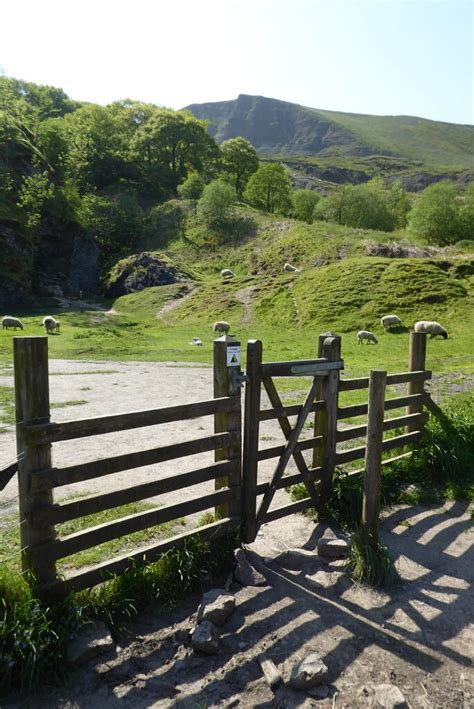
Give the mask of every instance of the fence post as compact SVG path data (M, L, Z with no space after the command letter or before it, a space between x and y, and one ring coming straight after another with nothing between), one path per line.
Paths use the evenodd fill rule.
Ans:
M416 371L425 370L426 362L426 347L427 335L424 333L410 332L409 359L409 371ZM423 393L425 389L424 379L420 379L408 383L408 395ZM407 415L422 412L423 408L423 403L419 403L408 406L406 410ZM419 424L411 424L406 427L406 434L419 429Z
M242 476L243 496L242 513L243 517L242 532L242 541L249 543L253 542L257 534L256 511L256 495L258 464L257 458L259 442L259 429L260 423L259 418L261 402L261 380L262 342L258 340L248 340L247 347L246 374L248 378L245 395L245 407Z
M53 503L53 491L50 485L39 479L34 472L51 468L51 444L35 445L25 437L25 425L31 423L50 423L50 413L48 367L48 337L13 337L16 422L20 525L20 533L22 553L22 569L33 573L39 586L57 579L55 561L40 563L31 554L31 548L38 544L53 540L55 536L54 525L38 522L35 517L35 511L38 506Z
M385 395L387 372L380 370L371 370L369 377L369 390L368 413L364 480L364 491L362 515L362 522L374 542L378 542L378 525L380 506L381 480L382 449Z
M322 471L319 501L319 512L324 511L331 493L333 475L335 467L338 398L340 370L330 370L326 377L321 377L321 381L316 392L316 398L325 400L325 409L315 413L314 436L323 436L323 443L322 447L315 448L313 452L313 467L322 466ZM322 357L330 361L341 360L341 336L328 336L320 335L318 349L318 357Z
M213 356L214 376L214 398L233 396L241 396L239 377L241 373L240 360L240 343L227 335L214 340ZM216 479L215 484L216 490L226 487L241 487L241 408L235 412L227 412L214 415L214 432L236 432L238 439L234 446L215 450L215 463L226 459L233 460L238 459L237 473ZM228 503L215 507L215 513L219 516L241 516L241 502L236 499Z

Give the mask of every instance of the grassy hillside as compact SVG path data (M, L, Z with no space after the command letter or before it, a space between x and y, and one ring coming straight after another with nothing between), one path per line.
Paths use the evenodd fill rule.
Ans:
M250 140L260 153L284 156L320 156L361 158L371 156L392 156L420 162L426 165L460 169L473 166L472 146L474 137L474 127L467 125L457 125L408 116L374 116L321 110L259 96L240 95L236 100L192 105L187 107L195 116L208 121L210 132L218 142L240 135Z
M84 309L73 302L66 310L53 301L41 304L36 312L18 313L26 324L24 335L42 335L41 317L47 313L57 315L62 321L61 334L49 336L50 357L102 360L147 360L212 362L213 320L226 318L231 324L231 333L244 344L248 338L259 338L264 342L265 359L284 359L314 356L318 334L332 329L343 335L343 350L348 374L365 373L371 367L386 367L392 371L406 368L408 353L408 332L418 318L440 320L449 331L449 340L430 340L428 348L428 364L438 374L445 374L452 380L473 373L472 344L472 313L473 257L453 249L436 253L430 258L390 258L366 255L377 244L382 248L389 235L320 223L309 225L255 213L255 228L241 239L210 248L180 237L170 243L167 253L174 262L195 274L195 280L170 286L154 287L109 301L91 303ZM401 317L405 328L398 332L385 333L380 324L380 316L394 311ZM0 331L0 364L7 365L11 360L13 331ZM372 329L379 338L378 346L359 346L355 334L362 328ZM301 273L283 273L282 264L288 260L303 269ZM238 275L228 282L222 282L219 271L228 266ZM203 340L203 347L194 347L189 343L194 335ZM242 217L249 218L250 210L243 210Z

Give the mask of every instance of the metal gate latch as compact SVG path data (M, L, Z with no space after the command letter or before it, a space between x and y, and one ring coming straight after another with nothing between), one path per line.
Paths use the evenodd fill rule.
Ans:
M239 387L242 387L244 383L248 383L250 381L250 377L246 374L242 372L238 372L236 376L236 382Z

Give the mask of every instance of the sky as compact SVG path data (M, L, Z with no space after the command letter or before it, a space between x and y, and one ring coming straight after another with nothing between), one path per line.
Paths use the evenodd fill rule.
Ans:
M235 99L238 94L261 95L328 110L385 115L410 115L456 123L474 123L473 68L473 0L147 0L2 0L0 43L0 67L7 76L60 87L73 99L106 104L126 97L178 109L191 104Z

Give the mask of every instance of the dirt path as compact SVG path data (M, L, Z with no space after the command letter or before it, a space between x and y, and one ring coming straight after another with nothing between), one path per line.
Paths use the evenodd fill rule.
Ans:
M182 285L174 297L165 303L157 314L156 317L161 319L165 317L187 300L198 290L198 286L186 285Z
M240 325L246 324L250 322L252 318L252 295L255 289L252 285L251 287L245 288L240 290L235 293L235 297L244 307L244 312L240 321Z
M335 577L333 584L321 561L296 562L283 553L290 547L315 548L316 539L326 532L298 515L265 526L249 552L254 564L266 575L266 586L245 588L234 582L230 590L236 595L236 610L223 627L221 651L215 656L197 655L179 638L195 624L195 614L200 598L190 598L175 611L143 614L131 627L131 636L116 652L92 661L74 673L65 687L6 702L4 707L68 707L117 707L171 709L255 707L347 709L373 707L374 687L383 683L397 686L411 709L467 709L473 706L474 689L472 665L474 642L472 621L474 568L472 523L466 503L448 504L441 508L403 507L387 512L382 527L382 537L397 556L397 565L402 581L388 593L378 593L352 584L346 576ZM317 699L283 685L273 694L264 680L257 658L262 652L273 660L287 681L292 665L310 652L317 652L329 668L327 699ZM320 584L321 575L330 580L326 588Z

